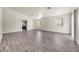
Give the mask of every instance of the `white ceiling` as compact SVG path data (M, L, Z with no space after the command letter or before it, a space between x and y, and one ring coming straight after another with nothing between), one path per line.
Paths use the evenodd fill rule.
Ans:
M72 12L75 8L71 7L51 7L51 9L47 9L47 7L8 7L10 8L17 11L21 13L34 19L39 19L44 17L55 16L67 14Z

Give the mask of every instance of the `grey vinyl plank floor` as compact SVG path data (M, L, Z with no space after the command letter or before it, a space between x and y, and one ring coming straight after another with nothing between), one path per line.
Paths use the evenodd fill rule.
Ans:
M0 51L3 52L79 52L79 46L77 45L76 44L72 39L70 35L61 33L53 32L44 31L40 30L32 30L30 31L26 32L28 31L17 32L4 34L3 37L2 42L0 44Z

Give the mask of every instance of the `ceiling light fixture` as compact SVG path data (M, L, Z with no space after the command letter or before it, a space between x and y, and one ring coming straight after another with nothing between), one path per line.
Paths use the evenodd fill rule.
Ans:
M51 9L51 7L47 7L47 9Z

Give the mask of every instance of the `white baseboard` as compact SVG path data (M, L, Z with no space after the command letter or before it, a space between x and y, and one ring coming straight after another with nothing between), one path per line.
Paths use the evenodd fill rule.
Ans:
M3 31L3 34L10 33L19 32L23 30L21 28L20 30L16 30L10 31ZM27 31L34 30L32 29L27 29Z
M45 29L38 29L41 30L53 32L63 33L70 34L67 32L62 32L56 31Z
M3 32L3 34L9 33L20 32L21 30L17 31L13 31Z
M3 32L3 34L11 33L20 32L23 30L18 30L20 31L15 31ZM29 31L30 31L30 30L26 30ZM32 30L34 29L30 29Z

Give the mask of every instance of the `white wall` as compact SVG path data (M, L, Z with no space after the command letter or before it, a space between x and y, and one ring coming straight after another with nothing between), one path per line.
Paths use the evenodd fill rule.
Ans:
M71 14L71 27L70 27L72 40L74 40L74 10Z
M28 31L34 29L33 24L33 19L28 18L27 23L27 29Z
M0 8L0 42L2 38L2 8Z
M79 46L79 7L76 11L75 9L75 17L74 15L75 21L74 20L75 24L74 31L75 31L74 35L74 39L77 43Z
M51 31L64 33L70 33L70 25L71 15L70 14L66 14L66 15L55 16L53 17L49 17L41 19L41 23L40 27L42 27L39 29L44 30ZM63 18L63 26L59 26L55 23L57 19L61 19L59 18Z
M40 20L33 20L33 28L36 29L40 29Z
M31 30L32 28L32 20L27 17L27 16L20 13L16 11L9 8L3 8L3 33L15 32L23 30L21 28L22 25L21 24L22 19L23 20L27 20L27 26L28 28L26 29Z

